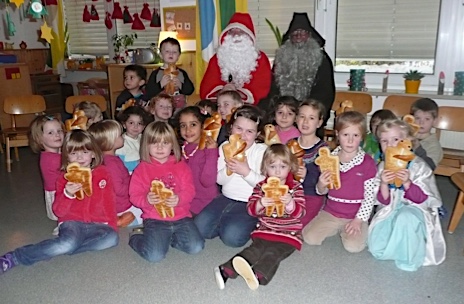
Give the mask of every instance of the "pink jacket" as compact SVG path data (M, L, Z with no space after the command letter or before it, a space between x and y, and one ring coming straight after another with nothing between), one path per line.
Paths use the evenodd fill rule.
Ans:
M162 164L152 158L151 163L142 161L133 172L130 183L129 190L130 200L133 205L143 210L142 219L153 219L167 221L176 221L186 217L191 217L190 209L190 205L195 195L195 190L191 170L184 161L177 162L174 156L170 156L166 163ZM167 188L171 189L179 198L179 203L174 209L174 218L161 218L155 207L148 203L147 195L150 190L152 180L158 180L163 182Z

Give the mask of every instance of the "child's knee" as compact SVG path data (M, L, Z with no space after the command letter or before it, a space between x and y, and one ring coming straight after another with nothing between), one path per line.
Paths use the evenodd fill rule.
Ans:
M364 250L366 246L365 242L363 243L349 242L347 242L343 244L346 251L347 251L350 253L358 253Z
M303 231L303 238L305 242L306 243L310 245L321 245L322 243L325 238L323 237L318 233L317 233L313 230L308 229L308 230Z

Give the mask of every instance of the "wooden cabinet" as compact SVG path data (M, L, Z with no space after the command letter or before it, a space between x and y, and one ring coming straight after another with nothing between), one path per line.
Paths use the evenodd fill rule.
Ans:
M64 109L63 99L60 80L60 75L52 74L38 73L30 75L31 81L33 94L43 96L46 102L46 113L49 114L63 113Z
M111 111L111 115L114 115L116 100L120 93L124 90L123 79L124 75L123 74L124 69L128 64L108 64L107 66L109 87L109 92ZM183 52L178 62L179 66L186 71L194 85L196 85L195 78L195 52ZM147 72L147 82L152 72L161 66L161 64L142 64L142 66L146 68Z

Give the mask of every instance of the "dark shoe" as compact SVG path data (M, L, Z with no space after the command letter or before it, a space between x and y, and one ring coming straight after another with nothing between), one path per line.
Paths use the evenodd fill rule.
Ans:
M129 238L130 237L134 235L143 234L144 228L142 227L138 227L131 230L133 231L129 234Z
M249 263L242 257L238 256L236 256L232 261L233 266L238 275L240 275L246 282L248 286L251 290L255 290L258 289L259 285L259 281L257 277Z
M219 289L222 290L225 288L225 284L228 279L228 276L223 272L222 268L218 266L214 268L214 273L216 282Z
M2 274L12 268L16 266L16 264L14 260L13 255L12 253L6 253L5 255L1 256L0 257L0 274Z

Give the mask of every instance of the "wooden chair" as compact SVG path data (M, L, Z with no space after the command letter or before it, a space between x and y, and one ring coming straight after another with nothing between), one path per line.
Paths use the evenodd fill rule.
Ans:
M74 96L71 96L66 99L65 106L65 111L68 113L72 114L76 105L81 102L84 101L95 102L100 108L102 112L108 111L107 110L107 102L105 98L101 95L78 95ZM111 118L111 115L107 116Z
M335 97L331 110L335 112L339 109L340 106L343 101L348 100L352 101L353 105L353 111L357 111L365 115L366 115L372 111L372 96L369 94L364 92L344 91L337 91ZM331 129L324 129L324 140L328 143L330 148L335 148L336 144L336 140L335 131Z
M436 135L439 141L443 131L451 131L464 133L464 108L458 107L450 107L444 106L439 108L438 116L435 123ZM434 173L438 175L450 176L457 172L464 172L464 149L461 150L457 149L443 148L443 159L437 166Z
M18 147L29 146L27 134L29 130L29 123L33 120L33 116L26 114L35 114L44 112L46 108L46 104L44 98L39 95L22 95L20 96L14 96L6 97L4 101L3 108L4 112L9 116L10 125L7 125L6 119L2 119L2 129L3 137L6 147L6 161L7 171L11 173L11 165L12 161L10 152L10 148L15 148L16 161L19 161Z
M411 105L417 100L421 98L416 96L394 95L389 95L385 100L383 105L383 109L387 109L390 110L399 118L403 117L405 115L410 114L410 111Z
M460 221L464 212L464 173L460 172L459 173L455 173L451 175L451 179L455 185L459 188L460 192L458 193L458 197L455 203L454 209L451 215L451 217L448 228L448 232L453 234Z

